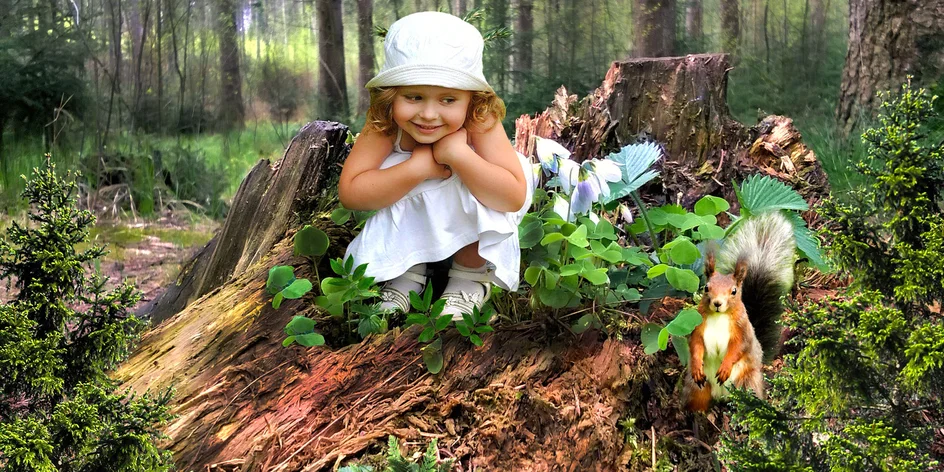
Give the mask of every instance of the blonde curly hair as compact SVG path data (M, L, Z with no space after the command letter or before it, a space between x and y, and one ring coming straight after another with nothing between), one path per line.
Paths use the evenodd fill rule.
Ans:
M499 123L504 119L506 112L505 103L492 91L471 91L471 100L469 105L465 123L465 127L478 131L484 131ZM396 132L397 126L393 119L392 105L397 94L399 87L381 87L369 89L371 99L363 132L378 132L388 136Z

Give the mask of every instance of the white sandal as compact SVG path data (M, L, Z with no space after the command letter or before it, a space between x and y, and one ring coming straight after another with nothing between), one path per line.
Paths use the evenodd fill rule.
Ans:
M482 307L489 298L491 293L491 285L490 269L483 272L468 271L454 268L448 272L448 276L477 282L484 290L471 293L463 290L457 291L447 291L442 294L441 298L447 301L441 315L446 315L451 316L454 321L463 321L463 313L472 313L474 308L481 310Z
M379 295L382 301L380 307L381 311L392 312L408 313L411 309L409 294L393 286L395 281L406 279L420 284L420 294L425 289L427 282L427 278L425 275L425 263L418 270L416 266L412 267L406 272L397 278L387 281L381 289Z

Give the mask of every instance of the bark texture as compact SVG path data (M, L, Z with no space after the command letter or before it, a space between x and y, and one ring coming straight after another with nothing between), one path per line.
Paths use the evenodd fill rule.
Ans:
M881 101L876 98L876 92L895 89L912 74L920 84L934 83L944 71L944 0L849 0L849 30L848 51L844 67L839 102L837 108L837 121L846 133L852 132L861 122L863 117L873 116Z
M370 104L370 97L369 92L365 87L368 81L373 77L375 64L374 41L373 8L373 0L357 0L358 18L358 48L359 58L358 105L357 110L358 114L365 114Z
M319 117L323 119L338 120L346 120L349 113L346 84L342 8L342 0L316 0L319 54L320 59L318 85L319 99Z
M220 231L181 272L175 284L171 286L159 297L142 308L141 313L148 315L154 324L158 324L182 310L193 301L219 287L257 262L297 223L298 216L311 213L311 206L323 190L335 182L340 172L339 164L346 155L347 127L337 123L314 122L305 126L293 140L282 159L274 165L262 159L250 172L240 185L226 220Z
M633 0L633 56L638 57L655 57L670 56L675 53L675 34L676 0Z
M738 0L721 0L722 42L722 47L725 52L732 53L736 53L738 47L740 35L740 18Z
M218 26L221 72L219 118L219 125L224 130L239 129L244 126L245 111L241 96L240 52L238 48L236 8L233 0L218 0Z
M686 39L690 48L694 48L696 51L700 51L704 40L703 23L703 9L702 0L689 0L686 5L685 28Z

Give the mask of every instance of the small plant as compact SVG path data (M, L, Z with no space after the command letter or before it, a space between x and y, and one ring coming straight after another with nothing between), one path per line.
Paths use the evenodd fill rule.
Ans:
M272 307L277 310L284 299L297 299L302 297L312 289L312 283L307 279L299 279L295 277L294 270L292 266L275 266L270 269L266 285L267 291L274 296L272 302Z
M445 299L440 299L432 303L432 287L430 283L426 288L422 296L413 291L409 292L411 305L415 312L407 314L405 326L419 325L424 327L418 338L419 343L429 343L422 348L422 358L430 373L438 374L443 366L442 341L438 334L447 328L452 321L452 317L441 314L445 305Z
M447 460L440 463L437 458L439 454L438 453L437 439L433 439L422 456L415 462L403 457L400 451L397 437L390 435L388 441L387 459L388 464L384 472L449 472L452 468L453 460Z
M463 336L468 338L471 343L477 346L483 346L483 341L479 335L495 331L492 327L487 324L493 315L493 311L490 306L486 305L484 311L480 311L478 307L474 305L472 313L462 313L463 320L455 323L456 330Z
M284 329L287 337L283 342L283 346L287 347L296 342L301 345L307 347L320 346L325 344L325 339L321 334L314 332L315 320L302 316L294 316Z

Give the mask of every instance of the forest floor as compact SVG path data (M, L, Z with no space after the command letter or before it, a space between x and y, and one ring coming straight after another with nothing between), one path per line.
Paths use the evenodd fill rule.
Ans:
M146 219L139 217L100 218L90 233L90 244L105 245L108 252L98 263L96 270L109 279L106 287L115 287L123 281L133 283L142 294L142 299L134 306L134 311L159 295L178 275L181 265L187 261L211 239L221 222L187 213L176 213L166 212L158 216ZM0 285L0 302L8 301L16 294L11 282L2 281ZM26 216L11 218L3 215L0 219L0 233L4 236L13 219L22 224ZM77 250L84 250L89 245L78 245Z

